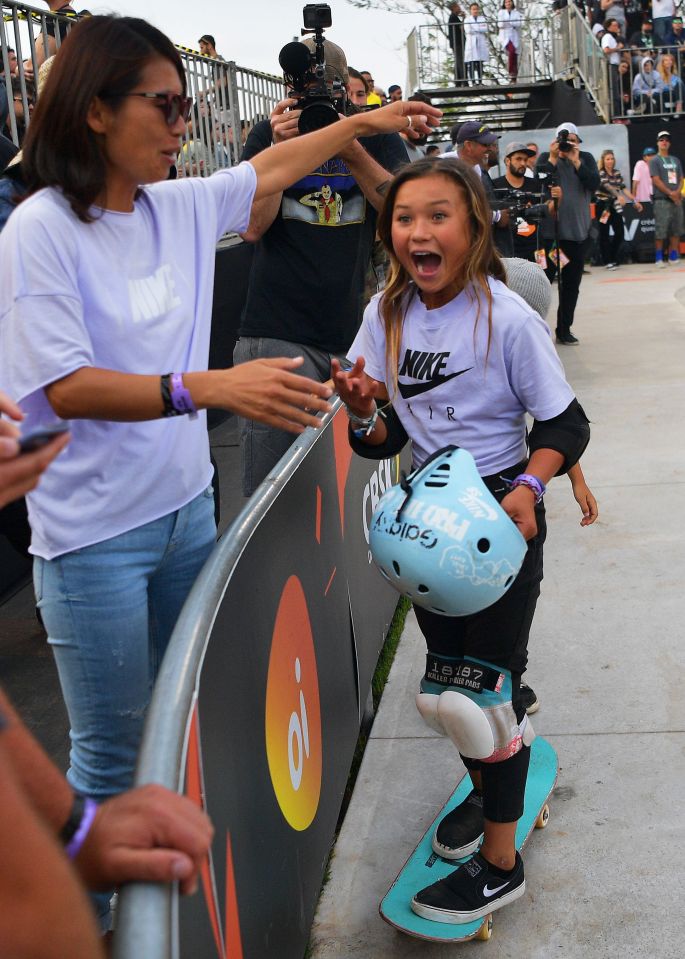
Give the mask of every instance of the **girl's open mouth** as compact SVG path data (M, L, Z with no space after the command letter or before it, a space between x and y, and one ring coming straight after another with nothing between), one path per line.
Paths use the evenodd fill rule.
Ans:
M438 270L442 261L442 257L436 253L428 252L411 253L412 260L419 276L426 277L433 276Z

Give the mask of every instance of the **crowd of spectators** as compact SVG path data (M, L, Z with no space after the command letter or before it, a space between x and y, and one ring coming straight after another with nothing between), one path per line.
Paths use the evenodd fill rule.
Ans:
M677 115L682 112L685 75L685 35L682 18L671 0L601 0L583 6L595 37L608 60L610 72L612 119L628 123L630 118L642 115L667 114Z

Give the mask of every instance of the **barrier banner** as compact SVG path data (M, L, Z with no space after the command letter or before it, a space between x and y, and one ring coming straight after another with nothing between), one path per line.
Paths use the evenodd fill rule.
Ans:
M655 254L654 238L655 224L653 206L652 202L644 202L642 212L638 213L632 204L627 204L623 207L624 229L624 239L633 262L653 262Z
M178 899L178 955L201 959L303 959L358 734L360 717L379 651L399 597L371 563L367 539L369 518L381 491L399 478L399 459L378 463L353 456L347 441L347 417L342 409L316 439L254 530L228 582L211 633L199 679L197 706L188 730L186 757L186 792L204 804L216 828L212 862L204 871L201 895Z

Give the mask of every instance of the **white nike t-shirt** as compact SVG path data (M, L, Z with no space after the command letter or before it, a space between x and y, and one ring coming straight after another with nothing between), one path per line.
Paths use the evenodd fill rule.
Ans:
M85 366L138 374L157 374L208 369L216 242L225 232L246 230L257 178L250 163L206 177L162 182L145 188L131 213L97 211L97 220L87 224L77 219L60 191L49 187L17 206L0 237L0 386L19 402L26 415L24 430L56 420L43 388ZM102 541L173 512L189 502L207 486L212 477L205 413L193 420L186 416L132 423L74 419L70 445L52 464L28 499L32 536L31 552L46 559Z
M414 466L420 465L431 453L452 443L472 453L480 475L491 475L526 459L525 413L544 421L562 413L574 398L544 320L502 282L489 278L493 296L492 333L488 351L487 304L483 298L477 323L478 304L466 289L440 309L427 310L414 287L404 321L400 348L398 388L394 393L392 378L386 370L384 324L378 313L381 294L376 295L366 308L363 323L347 356L352 361L363 355L368 375L385 383L397 414L412 441Z

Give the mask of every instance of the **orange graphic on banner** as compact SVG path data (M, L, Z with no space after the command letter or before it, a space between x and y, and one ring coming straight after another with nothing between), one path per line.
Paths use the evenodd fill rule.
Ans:
M204 793L203 779L199 741L198 711L196 702L190 725L186 768L186 795L201 808L205 808L203 799ZM209 856L204 859L200 870L203 894L208 911L218 955L222 959L225 955L221 933L213 874Z
M344 534L345 489L353 453L348 440L348 417L343 407L335 416L332 423L333 430L335 462L341 525L341 529Z
M227 959L243 959L243 955L235 878L230 833L227 833L226 870L226 955Z
M299 579L292 575L286 583L281 597L274 627L268 672L265 717L266 750L272 785L281 810L286 820L293 829L300 831L307 829L315 817L320 798L322 769L322 740L318 678L313 638L305 595Z

